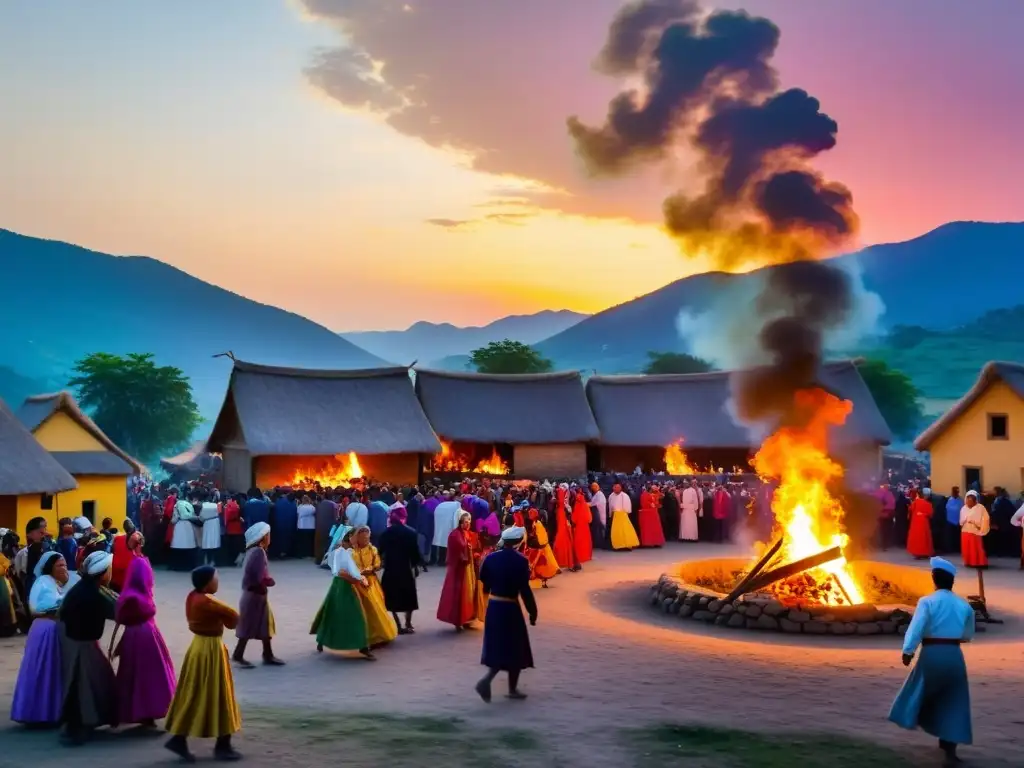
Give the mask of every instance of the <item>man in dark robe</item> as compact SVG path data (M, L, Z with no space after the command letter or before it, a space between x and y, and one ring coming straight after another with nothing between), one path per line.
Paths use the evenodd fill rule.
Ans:
M988 537L993 555L1001 557L1019 556L1019 549L1021 537L1019 530L1010 524L1016 509L1005 488L998 487L994 490L996 495L990 510L990 517L991 533Z
M418 599L416 581L423 560L418 543L418 535L408 524L407 510L401 506L390 510L390 524L380 537L378 546L383 566L381 582L386 608L392 614L400 634L413 634L412 615L418 608ZM399 614L404 614L404 627L400 619Z
M668 484L662 488L661 503L659 512L662 526L666 541L674 541L678 540L679 516L679 508L678 501L676 497L674 484Z
M297 529L298 514L297 505L292 494L281 492L276 499L273 510L272 529L273 534L272 539L273 546L269 554L278 559L285 559L292 550L292 545Z
M323 499L318 503L315 518L315 563L318 567L323 559L330 541L330 531L338 519L339 509L338 504L332 499L329 488Z

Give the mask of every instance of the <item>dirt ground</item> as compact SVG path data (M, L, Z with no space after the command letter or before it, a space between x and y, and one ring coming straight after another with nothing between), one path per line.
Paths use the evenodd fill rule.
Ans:
M561 575L537 593L541 619L531 633L537 669L525 672L521 686L530 699L519 703L503 699L503 679L496 681L494 703L485 706L472 690L480 674L480 631L457 634L433 618L444 572L434 569L421 577L417 632L380 651L376 662L317 652L307 626L328 586L327 574L304 561L272 564L278 586L270 590L279 633L274 649L288 666L235 671L244 729L237 742L249 765L308 766L311 759L330 759L335 765L422 764L439 760L457 764L586 766L592 768L640 764L665 755L663 742L645 751L639 729L664 728L666 724L725 727L764 733L830 733L896 750L908 763L870 757L876 765L937 765L938 750L925 734L903 732L886 721L887 710L904 677L897 638L890 636L826 639L741 632L699 625L657 612L646 601L647 589L669 565L683 559L726 555L727 547L671 544L664 549L600 554L582 573ZM1007 623L991 629L965 649L970 673L976 745L962 752L975 766L1024 766L1024 669L1024 613L1019 606L1024 577L1008 560L985 577L990 605ZM103 736L76 753L60 747L54 732L27 732L9 724L0 728L0 766L64 765L70 756L114 762L121 768L174 763L155 737ZM157 573L158 622L178 664L191 640L183 616L187 574ZM8 711L23 645L22 639L0 640L0 710ZM752 767L777 764L727 757L685 762L689 765ZM222 599L238 601L239 571L222 571ZM909 562L904 553L893 553L893 561ZM213 745L195 744L201 756Z

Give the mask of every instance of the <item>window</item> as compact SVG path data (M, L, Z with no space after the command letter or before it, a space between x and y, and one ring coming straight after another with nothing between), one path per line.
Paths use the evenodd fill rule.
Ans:
M42 493L40 498L40 509L49 511L53 509L54 496L50 494Z
M86 517L94 526L96 522L95 516L96 512L96 501L82 501L82 506L81 508L82 516Z
M1008 416L1004 414L988 414L988 439L993 440L1006 440L1009 438L1008 431Z

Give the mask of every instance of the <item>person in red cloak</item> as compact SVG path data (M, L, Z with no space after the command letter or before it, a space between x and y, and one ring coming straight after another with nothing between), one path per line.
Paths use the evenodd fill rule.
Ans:
M556 490L555 509L555 523L556 527L554 543L554 552L558 565L562 568L567 570L576 571L580 569L580 565L576 558L573 543L573 534L568 517L569 506L568 495L568 485L562 482Z
M921 497L917 489L911 489L910 494L911 501L908 512L909 518L909 529L907 543L907 551L917 559L926 559L934 556L934 551L931 527L931 519L933 515L933 505L928 501Z
M573 504L571 518L573 533L572 539L576 560L581 567L583 563L591 561L593 554L593 546L590 525L592 521L592 511L589 503L582 488L577 488L575 494L575 500Z
M639 516L638 514L639 539L642 547L662 547L665 543L665 539L658 510L656 497L652 492L648 484L641 493Z
M439 621L453 625L460 632L471 627L476 614L476 572L470 540L467 535L470 528L471 514L464 511L459 518L459 525L450 534L447 541L446 574L440 597L436 616Z

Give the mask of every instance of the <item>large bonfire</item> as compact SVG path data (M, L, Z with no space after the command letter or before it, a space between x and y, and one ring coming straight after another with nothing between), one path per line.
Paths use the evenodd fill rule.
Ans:
M317 466L296 467L293 471L292 476L282 485L301 490L309 490L317 488L349 488L364 476L356 452L350 452L346 455L336 455L333 460L327 460Z
M441 440L441 452L433 456L427 468L430 472L443 473L471 473L495 475L510 475L510 469L507 463L501 458L496 449L492 448L490 456L474 463L463 454L455 452L450 443Z

